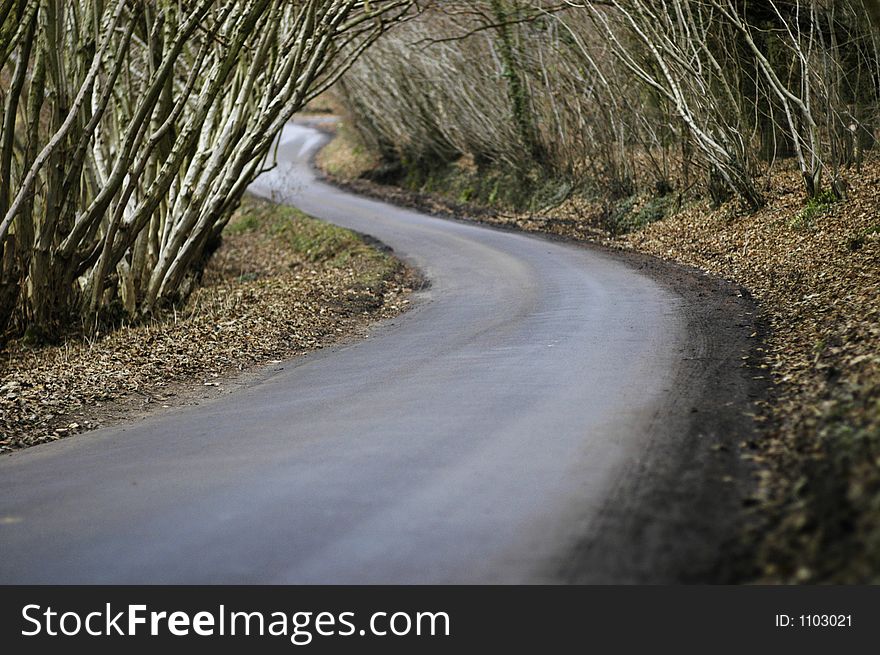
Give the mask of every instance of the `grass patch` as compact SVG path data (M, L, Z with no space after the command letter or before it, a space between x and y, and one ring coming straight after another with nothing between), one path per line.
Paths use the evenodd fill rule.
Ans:
M382 250L366 242L362 236L352 231L312 217L293 207L281 206L253 198L246 198L225 229L224 236L235 238L244 235L256 235L280 247L284 257L302 260L311 264L332 269L344 269L353 276L354 287L377 291L383 282L399 272L400 266L398 261ZM243 271L238 275L241 280L255 279L259 275L252 271ZM295 268L300 264L295 261L288 261L284 264L288 268Z
M357 179L377 169L381 163L380 158L362 144L353 130L344 123L338 123L337 128L337 137L320 150L317 156L317 160L321 168L332 175L345 179Z
M310 262L321 263L330 261L342 255L349 258L358 255L369 255L375 252L357 233L309 216L293 207L275 205L266 201L247 197L224 230L224 235L236 236L259 231L269 238L280 239L294 252L302 256Z
M830 190L826 190L817 196L810 198L803 209L792 218L789 224L791 228L797 231L809 231L815 229L816 225L816 219L827 212L833 205L839 201L836 195Z
M237 213L226 227L224 233L228 235L240 235L250 233L257 231L261 224L260 217L255 213Z

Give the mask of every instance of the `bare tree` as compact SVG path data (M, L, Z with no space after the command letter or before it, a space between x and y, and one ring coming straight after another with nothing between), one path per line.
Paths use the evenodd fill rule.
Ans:
M763 204L761 180L779 160L792 156L801 171L807 195L845 194L845 169L873 144L880 86L880 51L876 32L864 27L872 1L774 0L763 4L725 0L670 0L660 3L644 0L484 1L467 3L450 1L388 37L345 77L342 90L367 140L405 163L454 160L464 154L521 170L544 168L548 175L567 176L616 198L650 190L659 194L699 187L719 201L734 193L753 209Z
M191 2L115 0L2 0L0 38L3 119L0 140L0 244L2 248L0 325L13 316L45 332L77 311L90 322L100 311L117 304L130 313L150 312L160 303L185 296L193 273L236 206L250 181L269 164L274 138L295 111L331 85L379 35L408 13L413 0L362 1L350 0L245 0L233 3L199 0Z

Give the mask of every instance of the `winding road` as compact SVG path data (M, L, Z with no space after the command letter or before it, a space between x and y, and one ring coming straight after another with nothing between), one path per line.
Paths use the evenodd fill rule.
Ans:
M665 579L676 574L652 570L645 544L667 537L636 535L605 549L606 555L591 561L583 545L608 528L607 508L620 500L649 457L679 461L681 419L706 381L691 370L684 384L682 362L705 355L705 345L695 344L683 297L617 257L596 250L429 216L348 193L317 180L308 162L326 137L310 127L290 124L283 133L278 167L255 182L252 192L296 205L307 213L376 237L425 274L431 286L415 294L410 312L371 329L368 337L293 360L235 392L195 406L155 413L143 420L28 449L0 459L0 583L533 583L578 580L620 581ZM625 553L638 549L643 574L615 576L607 566L607 552ZM667 542L648 549L675 550Z

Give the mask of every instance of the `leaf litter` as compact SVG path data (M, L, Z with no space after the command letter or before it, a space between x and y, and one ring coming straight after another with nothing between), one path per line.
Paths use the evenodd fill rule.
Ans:
M311 218L295 210L248 197L224 231L223 244L207 264L200 284L183 306L171 309L152 319L91 337L73 334L62 344L34 347L20 341L10 343L0 354L0 452L6 452L67 437L130 417L152 407L198 401L194 389L217 394L228 385L226 379L256 365L276 364L358 333L371 322L396 315L410 303L406 296L418 282L416 275L390 254L370 244L354 233Z

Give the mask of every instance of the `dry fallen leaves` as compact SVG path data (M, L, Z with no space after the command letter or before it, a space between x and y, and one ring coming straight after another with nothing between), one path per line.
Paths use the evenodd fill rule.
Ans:
M72 337L61 346L30 347L14 342L0 354L0 452L63 438L120 417L119 401L138 397L146 404L171 402L175 382L206 388L222 386L215 378L256 364L274 362L331 344L375 318L394 315L404 304L410 275L397 260L372 248L350 232L314 221L292 210L248 198L230 226L222 246L209 263L200 286L185 305L145 324L125 327L90 340ZM309 234L310 242L299 238L301 233Z

